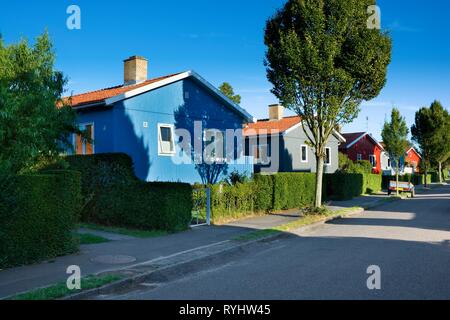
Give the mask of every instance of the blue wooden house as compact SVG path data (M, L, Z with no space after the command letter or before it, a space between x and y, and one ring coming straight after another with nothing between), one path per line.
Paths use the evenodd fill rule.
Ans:
M73 108L77 111L79 125L92 139L92 143L78 135L73 136L74 153L81 155L104 153L126 153L133 158L136 174L140 179L148 181L175 181L193 183L217 182L233 171L249 175L253 174L253 159L244 155L242 130L245 124L254 121L253 117L238 105L234 103L194 71L190 71L147 80L147 60L142 57L134 56L124 61L124 84L119 86L72 96L69 100Z

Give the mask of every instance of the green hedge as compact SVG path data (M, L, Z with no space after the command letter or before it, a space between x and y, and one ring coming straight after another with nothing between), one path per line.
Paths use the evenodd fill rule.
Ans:
M79 215L81 206L81 180L79 172L67 171L55 171L47 174L18 176L14 183L14 206L8 209L3 206L0 215L0 268L32 263L77 251L79 245L73 240L72 233Z
M334 200L349 200L355 197L362 195L364 192L364 174L336 173L334 174L330 174L324 175L324 190L325 188L324 197L325 199Z
M376 193L382 191L382 175L378 174L365 174L364 177L364 190L363 190L365 194L369 194Z
M316 173L279 173L273 176L274 181L273 185L274 189L273 194L273 210L284 210L303 207L314 204L315 195Z
M134 181L126 184L117 184L110 188L106 189L96 197L95 206L92 207L89 213L87 222L96 223L109 226L127 227L145 230L164 230L172 232L179 231L187 229L191 220L192 210L192 188L189 184L177 183L167 183Z
M67 156L65 161L70 169L81 172L82 178L83 211L81 221L91 223L96 223L109 226L126 227L148 230L158 230L173 231L184 230L188 228L192 213L192 188L189 184L177 183L162 183L144 182L137 179L134 173L132 160L127 154L115 153L113 154L99 154L88 156Z

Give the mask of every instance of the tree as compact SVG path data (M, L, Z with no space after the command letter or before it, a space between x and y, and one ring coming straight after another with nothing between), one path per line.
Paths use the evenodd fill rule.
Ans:
M436 163L438 167L439 179L440 183L442 183L442 168L443 164L450 158L450 115L448 111L443 108L442 104L438 101L434 101L430 107L431 114L433 123L435 130L433 131L432 142L431 157L432 161Z
M241 102L241 96L234 93L234 89L233 88L228 82L224 82L219 88L222 93L232 101L237 104L240 104Z
M37 38L34 45L30 46L26 40L22 40L18 43L6 46L0 38L0 166L4 173L14 174L23 172L32 169L41 159L55 158L70 145L70 133L78 131L75 125L75 112L61 100L66 80L62 74L54 70L55 55L48 34L45 33Z
M310 145L315 151L317 166L317 176L315 202L316 207L320 207L322 198L322 184L324 168L325 148L335 128L351 122L358 116L360 103L376 97L385 85L387 69L391 59L391 39L387 34L377 29L367 28L368 15L367 14L368 6L376 3L372 0L289 0L267 23L265 33L267 78L273 85L272 91L284 106L294 111L303 119L302 124Z
M396 171L396 182L398 187L399 179L400 159L405 156L406 150L408 146L408 142L407 138L409 130L408 130L405 119L401 115L398 109L393 108L391 115L391 122L385 122L383 127L382 134L382 138L385 145L385 149L388 153L391 160L395 161ZM400 193L397 187L397 195Z

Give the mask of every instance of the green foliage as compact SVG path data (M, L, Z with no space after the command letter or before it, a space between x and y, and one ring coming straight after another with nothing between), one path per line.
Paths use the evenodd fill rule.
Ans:
M315 195L315 183L316 175L312 173L280 173L273 175L274 183L274 191L273 210L283 210L297 208L301 208L310 205L314 205Z
M335 200L350 200L353 198L366 194L370 194L380 192L382 189L382 176L377 174L365 173L345 173L337 172L339 173L325 175L325 186L324 191L326 199Z
M256 185L254 192L258 194L255 200L255 206L256 210L263 212L268 212L274 208L274 175L269 175L255 174L253 179Z
M407 141L408 130L405 119L401 115L398 109L393 108L391 115L391 122L385 122L383 127L382 134L383 141L385 145L385 149L388 153L391 159L396 161L397 165L400 161L400 158L404 156L408 146L408 139Z
M75 293L73 291L68 289L66 282L62 282L52 286L44 288L33 290L29 292L17 295L11 298L11 300L53 300L65 297ZM122 276L118 275L107 275L103 276L92 276L81 279L81 290L87 290L101 287L105 285L122 279Z
M89 156L72 156L65 158L70 169L78 171L82 174L83 205L82 222L94 223L109 226L132 228L143 230L154 230L175 231L184 230L189 226L192 208L192 188L189 184L177 183L149 183L140 181L135 177L131 158L125 154L100 154Z
M61 73L54 70L55 55L48 34L44 34L37 38L34 46L30 46L26 40L21 40L19 43L5 46L0 38L0 164L12 174L27 172L42 159L55 158L70 145L70 133L79 131L75 125L75 112L61 100L66 80Z
M234 93L233 87L227 82L224 82L219 88L220 91L233 102L239 105L241 102L241 96Z
M346 155L342 153L339 153L339 172L342 173L352 173L371 174L372 172L372 166L370 162L366 160L362 160L354 162Z
M116 226L134 228L145 230L165 230L171 232L186 230L189 226L191 220L192 206L192 188L189 184L177 183L173 183L145 182L138 181L125 184L117 184L113 188L107 189L97 198L95 209L90 216L88 222L96 223L109 226Z
M273 85L272 93L278 98L283 105L297 113L304 121L309 142L315 150L319 170L316 185L316 207L321 205L322 162L325 156L325 147L335 128L352 121L357 117L361 103L376 97L384 86L386 81L387 68L391 59L391 39L386 33L367 27L368 16L367 11L368 6L375 4L375 0L289 0L267 23L265 33L267 77Z
M31 263L71 253L77 250L77 243L73 241L72 231L79 216L81 204L81 188L80 173L71 171L57 171L42 175L26 175L18 176L14 184L15 203L13 208L0 208L0 267L7 267Z
M362 195L364 192L364 174L350 174L336 173L334 174L327 174L324 179L325 185L325 190L326 198L332 200L350 200L355 197Z
M243 217L252 215L257 213L255 206L255 201L257 194L255 191L255 182L249 182L243 184L239 183L235 185L211 185L211 218L214 223L218 223Z
M224 182L228 183L230 185L235 185L239 183L245 183L249 181L250 180L247 174L245 173L240 173L240 172L236 170L232 172L231 172L225 180Z
M341 172L345 173L349 173L351 172L354 165L354 163L346 154L339 152L338 155L339 162L339 166L338 170Z

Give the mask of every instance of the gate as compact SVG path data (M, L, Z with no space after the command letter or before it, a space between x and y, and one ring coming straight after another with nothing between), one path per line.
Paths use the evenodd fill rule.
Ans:
M193 192L193 209L192 214L191 227L194 227L206 225L210 225L211 201L211 192L210 188L206 187L194 187Z

